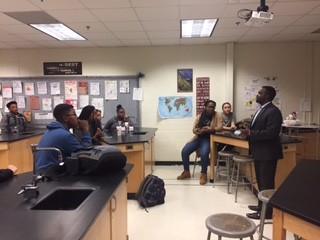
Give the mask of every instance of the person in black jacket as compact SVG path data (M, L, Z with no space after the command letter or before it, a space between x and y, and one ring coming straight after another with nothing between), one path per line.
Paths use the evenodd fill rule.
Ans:
M17 171L17 167L13 165L8 165L8 168L6 169L0 169L0 182L4 181L10 178L15 175Z
M276 94L276 90L270 86L263 86L258 92L255 101L261 105L254 116L249 129L242 130L241 134L249 138L249 149L253 157L257 182L259 191L275 188L275 177L277 165L277 161L283 157L282 148L280 138L281 126L283 121L281 112L272 102ZM247 206L252 210L256 212L252 213L247 213L247 217L254 219L260 219L260 215L262 204L260 200L257 206L251 205ZM272 219L272 208L268 206L266 214L266 219Z
M9 112L4 115L1 120L1 127L4 131L9 132L16 132L27 129L26 128L26 120L23 114L19 113L18 111L17 102L15 101L11 101L7 103L6 106L8 108Z

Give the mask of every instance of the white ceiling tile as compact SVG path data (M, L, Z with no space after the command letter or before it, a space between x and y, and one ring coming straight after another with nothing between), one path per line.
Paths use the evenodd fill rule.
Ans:
M32 27L28 25L24 24L20 23L22 24L6 25L0 25L0 30L4 31L5 32L14 34L17 33L38 33L39 31Z
M283 27L253 27L249 29L246 34L247 36L258 35L268 34L273 35L281 31L282 29L283 31Z
M88 8L98 9L105 8L127 8L131 7L130 1L128 0L79 0Z
M295 2L286 3L284 2L277 2L273 5L274 6L268 10L272 12L275 14L280 15L298 15L305 14L310 11L314 9L320 3L317 1L297 1Z
M139 20L143 21L146 20L167 20L180 19L179 14L179 8L177 7L156 7L152 8L136 8L136 11L139 18Z
M91 12L102 21L138 21L138 19L134 10L129 8L126 8L122 9L92 9Z
M110 47L125 46L120 41L115 39L110 39L112 40L91 40L91 42L93 42L96 46L101 47Z
M179 39L175 38L171 39L166 38L162 39L150 39L150 40L152 44L152 45L157 46L172 45L178 45L179 43Z
M309 34L311 30L318 29L320 20L320 0L267 0L266 4L274 14L274 19L269 23L259 28L247 26L244 19L238 18L238 11L242 9L256 10L260 4L259 0L66 0L0 0L0 48L30 48L71 47L138 46L176 45L199 44L215 44L227 42L242 42L311 41L319 41L318 35ZM72 29L89 40L84 42L61 42L54 40L48 40L48 36L3 14L4 11L12 12L21 11L39 11L41 10L67 25ZM219 20L211 38L180 40L180 20L190 18L199 19L218 16ZM21 39L24 35L28 40Z
M86 10L50 10L48 11L49 15L50 15L63 23L74 22L80 22L97 21L97 19L90 11Z
M26 11L36 11L41 10L36 6L28 1L24 0L1 0L0 2L0 6L1 12L9 12Z
M281 34L285 33L283 34L290 33L288 34L294 33L292 34L297 33L310 33L318 29L319 27L319 25L315 26L290 26L284 29L281 33Z
M126 46L150 46L151 44L149 40L145 39L139 39L141 40L135 39L125 39L120 41Z
M135 39L147 39L147 37L146 33L141 31L142 32L114 32L114 34L117 38L122 39L128 39L126 40Z
M131 2L133 7L153 7L170 6L178 6L180 1L178 0L133 0L129 1Z
M224 4L228 4L229 0L180 0L181 5L209 5Z
M179 38L180 36L180 31L149 31L148 30L147 35L150 39L157 39L174 38Z
M173 20L169 21L163 20L165 21L142 21L143 28L147 31L150 31L155 30L153 31L162 30L180 30L180 21L178 20Z
M73 30L80 34L85 34L95 32L109 32L105 25L103 23L99 22L87 22L83 23L68 23L68 27L69 27Z
M267 26L287 26L293 24L294 24L294 22L298 20L301 16L296 15L288 16L283 16L274 14L273 20L269 23L268 22Z
M180 10L180 15L181 19L194 19L215 18L219 18L219 17L223 11L225 6L223 5L203 5L199 6L182 6ZM199 12L201 12L201 16L200 17Z
M111 31L143 31L143 28L140 22L136 21L125 22L127 21L121 22L114 21L110 22L104 22L104 25Z
M318 22L320 25L320 14L318 15L307 15L300 18L300 19L293 23L293 25L298 25L302 26L307 25L314 25L314 23Z
M109 32L91 32L93 33L89 33L82 35L82 36L89 40L113 40L117 38L111 33Z
M28 0L38 7L43 10L49 10L68 9L83 9L86 7L78 0L53 0L55 1L46 0L40 1L42 0ZM21 0L20 1L21 3Z
M279 42L283 41L281 42L288 41L294 41L298 39L304 35L301 34L278 34L274 36L270 39L270 42Z

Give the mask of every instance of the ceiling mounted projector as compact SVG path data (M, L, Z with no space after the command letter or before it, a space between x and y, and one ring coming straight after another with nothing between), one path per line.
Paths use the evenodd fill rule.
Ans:
M270 22L273 18L273 13L260 11L261 12L255 11L251 11L251 15L249 19L247 21L246 19L245 25L254 26L261 26Z
M238 11L238 17L242 19L245 19L245 25L252 26L262 26L269 23L273 18L273 13L269 12L268 11L269 7L265 5L265 0L261 0L260 5L257 9L257 11L246 9L242 9Z

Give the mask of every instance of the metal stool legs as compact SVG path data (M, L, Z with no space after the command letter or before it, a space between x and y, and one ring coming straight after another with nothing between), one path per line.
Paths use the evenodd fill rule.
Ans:
M233 161L232 160L233 156L238 155L239 155L239 153L234 151L226 151L222 150L218 152L218 155L216 168L214 182L213 186L217 186L217 179L221 176L226 176L227 184L226 182L227 188L228 195L230 193L231 175L231 169ZM223 168L223 170L219 169L221 168L220 163L223 162L224 162L226 166L225 171ZM224 171L226 172L225 174Z
M194 177L195 169L197 164L198 165L199 164L198 159L199 157L200 159L200 149L197 149L195 153L196 153L195 158L193 169L192 177Z
M257 231L256 231L259 236L259 240L262 240L263 238L268 240L272 240L271 239L266 237L263 235L264 229L264 225L266 224L270 224L273 222L265 222L266 213L267 209L267 205L270 199L276 190L274 189L268 189L266 190L260 191L258 194L258 198L261 202L262 200L262 205L261 214L260 223L257 227Z
M237 201L237 197L239 185L240 171L241 163L246 164L250 164L250 181L252 182L246 183L245 183L243 174L242 176L241 174L242 184L243 186L250 185L251 185L251 191L253 191L253 179L251 162L253 162L253 160L251 157L242 155L238 155L240 156L234 156L233 159L234 162L232 170L231 183L234 182L236 183L235 200L236 203ZM234 181L234 174L235 168L237 168L236 173L236 178Z

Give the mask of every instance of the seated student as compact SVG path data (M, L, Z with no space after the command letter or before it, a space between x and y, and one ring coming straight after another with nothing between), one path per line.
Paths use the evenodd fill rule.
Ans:
M237 129L236 124L236 118L234 113L232 112L231 111L231 104L228 102L226 102L222 104L222 109L223 111L221 115L223 122L223 130L233 131Z
M95 107L91 105L88 105L84 107L81 112L78 119L88 121L89 127L90 136L91 136L93 145L100 145L100 142L103 136L103 131L102 133L101 127L97 121L95 115L96 115L96 111ZM81 141L83 134L83 130L78 128L76 129L74 129L74 133L77 137L79 141Z
M133 126L133 122L130 119L125 113L125 109L119 104L116 109L117 115L109 119L106 124L104 128L104 129L109 131L113 131L115 130L117 126L121 125L122 127L124 124L124 122L128 122L129 124L129 126Z
M7 103L6 106L9 110L9 113L6 113L5 116L2 117L1 122L1 127L4 131L11 132L16 131L25 130L26 126L26 120L22 113L21 115L18 111L17 102L15 101L11 101Z
M0 182L4 181L10 178L15 175L17 171L17 167L13 165L8 165L8 168L6 169L0 169Z
M226 131L233 131L237 129L236 124L236 118L234 113L232 112L231 111L231 104L228 102L226 102L222 104L222 109L223 111L221 115L223 123L223 130ZM223 149L226 150L232 150L233 148L233 146L222 144L218 144L217 148L218 150L219 151Z
M70 156L74 152L78 150L86 148L92 146L92 139L89 132L89 126L88 121L84 120L79 120L72 105L64 104L58 104L54 109L53 114L56 119L57 120L52 122L47 126L47 130L42 137L39 144L38 143L38 148L42 148L51 147L58 148L61 152L63 156L63 160ZM49 167L57 167L59 163L58 153L55 151L37 151L36 154L36 162L37 170L39 173L47 171ZM69 131L72 128L78 128L82 130L83 134L82 138L80 143L76 136Z
M96 109L96 113L95 118L97 122L97 127L101 129L102 129L102 111L98 109Z
M201 169L200 184L203 185L207 183L207 169L210 164L209 153L210 155L210 135L216 131L222 131L222 121L220 113L215 111L216 104L213 100L209 100L205 102L205 108L203 112L196 117L195 122L193 128L193 132L195 135L183 148L181 152L184 170L181 175L176 178L180 180L186 179L191 177L189 167L190 155L198 149L200 150L201 165Z

